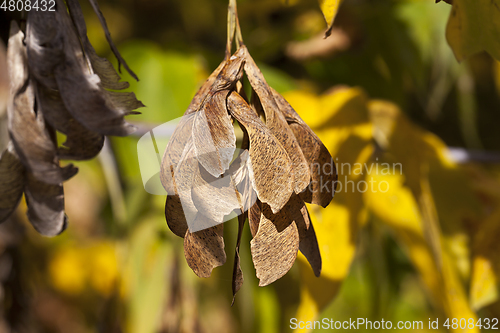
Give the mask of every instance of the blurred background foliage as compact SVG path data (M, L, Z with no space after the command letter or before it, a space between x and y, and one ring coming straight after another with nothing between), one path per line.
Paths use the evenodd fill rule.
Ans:
M373 320L423 320L426 324L429 318L499 318L500 236L500 73L498 33L490 40L481 33L480 24L500 24L481 1L456 0L452 15L459 9L485 19L472 22L472 36L459 36L446 30L452 7L444 2L435 4L433 0L345 0L341 6L328 39L324 40L325 20L316 0L239 0L239 16L244 38L270 85L282 93L324 142L337 163L341 188L328 208L309 207L323 258L322 277L316 278L302 255L288 274L268 287L259 288L249 253L250 232L244 230L241 253L245 282L231 308L231 262L215 270L210 279L200 279L186 266L181 240L168 230L163 213L165 197L148 195L143 188L137 157L137 142L141 134L125 138L111 138L97 160L76 163L81 172L65 185L69 228L60 236L50 239L39 236L26 222L24 206L0 228L1 332L218 332L287 332L292 316L304 321L324 317L342 320L361 317ZM225 55L227 0L100 0L101 7L120 52L141 80L136 82L124 72L124 79L131 82L131 88L147 107L141 115L128 117L143 130L182 116L196 90ZM106 42L98 21L84 0L90 40L101 55L108 56ZM226 250L234 249L238 225L234 221L225 224ZM0 12L0 33L6 42L9 13ZM384 165L399 165L394 172L384 172ZM458 62L446 39L447 35L462 63ZM349 171L358 162L364 168Z

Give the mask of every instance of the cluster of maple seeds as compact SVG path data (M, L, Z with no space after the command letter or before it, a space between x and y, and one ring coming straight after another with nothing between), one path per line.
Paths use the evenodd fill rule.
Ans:
M109 61L97 55L88 38L84 17L78 0L56 0L56 11L30 11L27 16L25 33L20 29L16 22L12 20L7 52L7 62L10 85L10 94L8 106L8 125L10 140L0 159L0 222L8 218L15 210L24 192L28 209L28 218L36 230L47 236L57 235L65 229L67 219L64 210L63 182L75 175L78 169L71 164L61 168L59 159L86 160L95 157L103 147L105 135L125 136L135 131L135 127L125 121L123 116L136 113L131 111L144 105L130 92L118 92L130 85L126 82L121 82L120 77ZM118 52L110 37L105 20L95 0L89 0L102 25L111 48L122 65L137 79ZM58 146L56 132L64 133L66 140L62 146Z
M234 0L229 5L228 44L225 58L196 94L168 143L162 162L161 181L168 194L165 207L166 220L170 229L177 235L184 238L184 252L188 265L199 277L209 277L214 268L224 264L226 260L223 236L223 223L229 213L237 212L239 225L233 272L233 295L239 290L244 280L240 266L239 250L243 227L247 218L253 238L251 242L251 254L260 286L268 285L283 276L292 266L299 250L305 255L318 277L321 270L321 257L315 233L304 202L327 206L333 198L337 176L332 157L321 141L280 94L269 86L243 43L239 30ZM233 124L236 120L243 133L242 145L238 148ZM243 88L243 77L245 73L252 88L251 100L247 98ZM235 30L238 35L236 52L231 56L230 51ZM330 184L329 191L322 189L320 184Z

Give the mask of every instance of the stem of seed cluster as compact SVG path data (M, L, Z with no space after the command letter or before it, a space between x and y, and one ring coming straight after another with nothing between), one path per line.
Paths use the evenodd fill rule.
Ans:
M244 45L238 18L236 0L230 0L228 10L228 21L227 28L228 26L227 38L226 53L226 57L229 57L231 53L232 43L236 32L236 45L238 50L243 44Z

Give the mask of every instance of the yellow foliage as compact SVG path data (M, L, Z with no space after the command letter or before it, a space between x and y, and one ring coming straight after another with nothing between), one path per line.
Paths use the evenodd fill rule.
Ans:
M82 253L78 250L74 248L66 248L64 249L60 249L54 256L49 264L49 275L54 287L65 293L72 295L76 295L81 293L85 287L87 276L87 268L82 263Z
M118 264L116 255L113 244L105 242L99 242L89 246L79 247L72 244L66 244L59 248L50 262L49 267L49 275L55 288L65 293L72 295L77 295L83 292L89 286L94 290L104 296L109 296L116 286L118 275Z
M478 200L466 178L465 172L449 159L446 146L438 137L413 125L393 103L377 100L370 101L362 90L357 88L339 88L321 97L302 92L289 92L286 97L301 116L315 131L334 157L339 177L339 188L332 203L326 208L310 207L311 218L316 231L323 260L323 270L320 278L315 278L303 255L299 257L299 265L302 279L301 300L296 319L304 321L314 320L336 295L343 280L347 275L356 250L356 242L359 230L367 221L367 211L371 212L378 222L388 226L418 272L429 299L437 311L437 316L443 318L477 318L470 306L464 282L470 274L468 239L464 231L464 222L479 217ZM382 150L375 159L375 141ZM454 198L461 196L458 203Z
M456 57L459 61L463 60L473 54L478 52L485 51L498 60L500 60L500 0L454 0L447 28L447 40L454 52Z
M343 280L347 275L356 250L356 243L359 228L366 222L366 210L363 206L361 193L357 190L363 175L353 172L352 166L364 164L369 160L373 152L373 147L371 143L372 127L369 123L368 114L366 107L366 97L362 90L357 88L342 88L319 98L310 94L291 92L285 96L290 103L305 121L317 125L312 127L326 146L335 159L338 168L339 182L335 200L325 209L309 206L310 215L315 229L323 261L321 278L315 277L306 260L303 256L299 255L299 265L302 279L301 290L302 299L297 315L299 321L313 320L336 295Z
M325 34L325 36L329 36L331 32L332 27L339 8L343 0L319 0L320 7L326 20L328 29L327 30Z

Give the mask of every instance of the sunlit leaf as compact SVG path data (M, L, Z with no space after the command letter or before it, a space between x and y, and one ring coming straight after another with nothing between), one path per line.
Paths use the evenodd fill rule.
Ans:
M318 136L335 159L337 167L339 184L337 193L334 200L325 209L309 205L311 223L314 227L322 259L321 277L317 277L307 264L306 258L299 254L299 259L301 275L301 302L296 316L298 320L306 321L315 319L318 315L335 297L343 280L347 275L356 250L356 243L359 229L366 221L366 210L363 206L362 195L356 188L365 177L362 173L354 171L352 167L369 161L373 150L371 143L372 131L366 106L367 99L360 89L345 89L335 91L327 95L317 97L301 93L289 92L284 96L306 123L310 119L313 124L312 129ZM320 107L321 103L327 100L324 108ZM316 121L317 117L322 118L321 122Z
M500 61L500 41L498 37L500 34L500 0L454 0L447 28L447 40L454 52L457 59L461 61L474 54L482 51L486 51L492 56Z
M326 21L328 29L325 33L325 37L328 37L331 33L334 21L340 6L343 0L319 0L320 7L322 11Z

